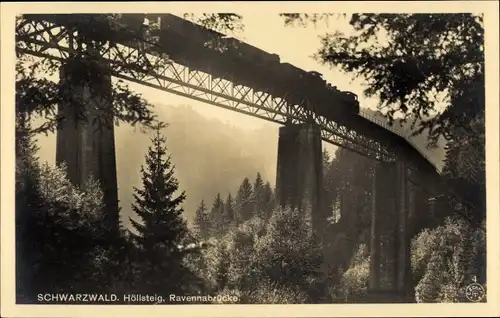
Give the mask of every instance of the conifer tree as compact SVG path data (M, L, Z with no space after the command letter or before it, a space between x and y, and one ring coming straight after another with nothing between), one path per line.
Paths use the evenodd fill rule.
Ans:
M229 193L227 197L224 205L225 223L225 227L228 229L236 223L236 212L235 203L231 193Z
M264 215L266 219L269 219L273 210L275 207L275 200L273 190L269 182L266 182L263 189L263 203L265 215Z
M254 183L254 189L256 192L264 187L264 183L261 175L260 172L258 172L256 178L256 179Z
M221 235L224 231L223 227L224 217L224 202L221 197L219 192L215 198L212 206L210 214L210 218L212 226L211 230L212 236L216 236Z
M254 206L254 198L252 185L246 176L243 181L238 190L236 198L236 204L238 216L238 222L243 222L249 219L253 216Z
M310 301L318 301L325 296L323 283L324 279L320 270L320 266L323 260L320 246L313 236L310 235L312 229L310 224L305 220L306 216L297 209L287 209L277 208L270 220L265 235L258 238L255 244L256 250L254 259L258 260L259 269L255 272L265 274L270 281L275 284L277 289L288 288L306 293ZM261 282L266 281L261 278Z
M166 138L161 134L161 130L166 125L158 123L155 128L156 133L146 155L146 166L141 167L142 179L142 189L134 188L134 197L135 201L132 205L133 210L141 219L141 223L130 218L133 227L138 234L131 233L139 249L139 261L142 265L140 279L142 286L138 289L153 292L178 291L181 286L182 276L182 262L183 254L179 247L187 237L188 231L186 221L182 218L183 209L181 205L186 197L185 192L177 193L179 189L178 182L174 175L174 167L171 162L171 157L167 155Z
M34 235L33 230L41 227L32 211L37 211L43 208L43 202L37 190L38 173L39 167L36 155L37 147L31 136L29 127L25 123L23 113L18 113L16 123L15 147L16 163L15 198L16 202L15 207L15 215L16 261L16 302L24 303L31 300L37 288L35 279L37 275L33 268L39 257L39 251L34 250L32 243L37 241L38 238Z
M323 148L322 157L323 165L322 163L323 171L324 175L326 175L332 161L332 159L329 153L325 148L324 150Z
M195 213L194 226L196 235L198 236L198 239L204 240L208 239L208 238L210 234L210 230L211 226L208 213L208 209L204 201L203 199Z
M254 196L255 212L259 217L264 218L266 213L266 204L264 196L265 187L260 173L258 172L253 186L254 190Z

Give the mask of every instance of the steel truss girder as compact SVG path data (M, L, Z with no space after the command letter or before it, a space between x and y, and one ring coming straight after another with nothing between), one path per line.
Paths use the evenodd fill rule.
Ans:
M91 47L74 40L78 35L78 29L72 29L45 21L21 20L16 27L17 35L16 43L18 52L58 61L62 63L76 53L89 52L103 59L108 68L110 74L118 78L126 80L213 105L280 124L301 123L314 123L321 127L322 140L380 161L392 161L396 159L395 150L388 147L379 141L367 137L350 128L316 114L310 110L315 108L308 100L304 100L299 104L291 104L286 97L282 98L276 97L268 93L257 91L249 87L237 85L232 81L215 77L207 73L190 69L183 65L172 62L165 56L152 52L151 45L146 42L136 42L137 45L126 46L116 43L108 42L98 47Z

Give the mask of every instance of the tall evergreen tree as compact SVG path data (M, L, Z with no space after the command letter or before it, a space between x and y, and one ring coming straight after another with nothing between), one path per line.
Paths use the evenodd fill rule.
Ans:
M182 265L183 253L178 247L187 237L188 231L186 221L182 218L183 209L181 205L186 197L185 192L177 193L179 189L178 182L174 175L174 167L171 162L171 157L167 155L166 138L161 134L161 130L166 125L158 124L155 128L155 135L152 139L152 144L149 148L146 157L146 167L141 166L142 182L142 189L134 188L134 197L135 201L132 205L133 210L141 219L142 223L129 219L137 233L131 233L134 240L139 248L141 268L140 283L144 285L139 287L139 290L154 292L177 291L182 287Z
M264 216L267 220L270 217L272 212L275 207L275 199L273 190L271 184L267 181L263 189L263 195L264 209L265 213Z
M208 209L203 199L200 203L200 204L195 213L194 223L194 227L196 234L198 237L198 239L205 240L210 236L210 230L211 226L208 211Z
M264 187L264 183L262 177L259 171L256 176L256 180L254 182L254 190L257 191Z
M329 153L326 149L323 149L322 158L323 164L322 164L324 175L326 175L330 167L330 166L332 159Z
M267 205L265 198L265 186L262 178L260 173L258 171L253 187L254 191L253 196L254 194L255 213L260 217L265 218Z
M27 126L24 120L24 113L18 113L16 123L15 147L16 163L15 197L16 201L15 208L15 223L16 227L15 231L16 245L16 301L22 303L34 299L33 295L37 290L36 278L37 274L33 269L37 265L37 261L40 257L40 252L33 248L33 243L38 241L38 237L33 233L33 229L37 229L41 227L35 215L32 211L37 211L43 209L43 201L37 190L38 173L39 169L38 161L36 156L37 146L31 137L30 130Z
M225 224L228 229L235 224L236 218L236 211L235 202L233 198L231 193L229 193L226 199L224 207L225 211L224 213L226 217L225 220L226 220Z
M221 197L219 192L215 198L212 206L210 214L210 218L212 226L211 231L212 235L215 236L221 235L224 231L224 224L223 226L224 218L224 202Z
M244 222L249 219L253 216L254 208L254 193L252 185L246 176L243 181L238 190L236 198L236 203L238 219L238 223Z

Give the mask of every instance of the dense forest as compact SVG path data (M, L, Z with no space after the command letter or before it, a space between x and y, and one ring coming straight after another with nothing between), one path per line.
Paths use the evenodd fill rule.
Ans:
M136 122L138 117L152 130L150 144L139 170L141 182L133 191L131 227L120 226L118 232L105 227L106 212L98 180L90 178L84 186L75 186L68 180L64 166L50 167L37 158L36 134L56 129L58 118L51 118L59 96L52 84L33 76L34 66L52 68L41 64L26 68L20 55L16 78L16 296L19 303L35 303L37 293L58 292L74 293L81 292L199 295L237 295L240 303L323 303L354 302L366 295L369 271L368 242L369 238L372 162L368 159L340 148L332 156L325 152L323 161L325 198L331 213L330 254L323 253L324 246L313 235L303 212L276 205L274 187L257 171L243 179L236 189L201 201L194 216L192 229L188 228L183 209L186 194L177 178L164 125L156 123L148 110L148 103L122 86L114 88L117 121ZM371 87L367 94L380 95L382 107L390 108L388 118L396 111L406 111L428 131L431 143L443 135L447 142L443 176L451 192L441 195L439 219L412 237L411 259L416 302L465 302L465 286L476 280L486 288L484 112L484 62L482 56L482 18L466 14L447 17L440 15L353 15L351 25L362 34L354 38L340 34L325 37L317 58L326 63L338 64L346 71L367 76ZM359 49L360 43L372 37L378 26L383 26L393 37L392 45L379 50ZM449 104L444 113L426 120L418 114L427 115L434 105L427 93L433 89L448 92ZM32 127L29 117L37 115L48 117L47 125ZM426 50L445 48L444 54L420 54ZM419 78L411 77L412 67L420 69ZM402 24L413 30L411 40ZM430 25L434 33L447 36L429 36ZM462 47L468 47L467 54L462 54ZM304 17L292 16L292 20Z

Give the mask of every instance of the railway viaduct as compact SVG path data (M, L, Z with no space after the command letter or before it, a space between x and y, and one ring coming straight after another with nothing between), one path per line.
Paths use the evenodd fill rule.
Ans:
M66 162L70 179L76 184L82 184L91 173L101 181L109 211L117 211L117 182L113 123L95 130L94 124L103 118L102 112L112 108L111 77L130 81L280 124L277 165L277 197L280 204L300 208L305 197L310 207L313 230L319 238L326 237L328 212L323 205L322 172L322 140L334 144L373 159L375 176L372 189L372 203L370 251L370 290L375 294L383 292L404 296L411 292L411 275L409 249L411 236L418 230L419 220L433 214L428 198L436 190L425 188L440 177L434 165L404 136L385 125L364 116L353 93L339 91L322 79L320 74L302 70L286 63L281 63L279 57L169 14L156 15L126 14L117 17L119 28L110 27L109 18L95 19L90 15L25 15L17 23L17 52L52 60L60 63L60 88L65 98L58 108L64 119L58 129L56 162ZM86 106L86 121L79 120L74 101ZM111 226L118 224L118 213L109 216ZM157 25L154 30L145 21ZM92 73L92 79L81 74ZM94 65L92 70L84 70L90 65ZM422 211L429 211L429 215L422 215ZM91 60L97 63L84 63Z

